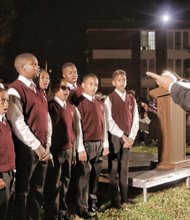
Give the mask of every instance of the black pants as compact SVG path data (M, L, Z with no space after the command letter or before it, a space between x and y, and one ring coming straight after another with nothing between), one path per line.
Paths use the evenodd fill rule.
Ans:
M43 192L45 179L47 167L47 161L39 161L37 154L31 149L27 146L20 142L15 144L16 154L16 171L15 193L14 216L14 220L23 220L30 219L37 220L41 219L40 217L41 205L43 196Z
M128 198L128 178L129 160L130 150L123 148L123 146L119 138L113 135L111 136L110 147L110 153L108 157L109 162L110 182L110 191L111 201L113 206L118 206L122 204L123 203L127 202Z
M10 220L12 219L12 215L13 209L12 211L13 205L13 200L14 186L14 172L12 171L8 171L10 172L6 172L2 173L2 177L5 183L6 183L6 187L5 188L0 190L0 219L3 220Z
M98 180L101 173L102 167L102 160L101 156L103 147L102 146L102 141L94 142L89 141L84 143L84 144L88 159L87 162L80 162L79 167L80 172L79 181L79 192L78 205L80 210L87 210L89 206L88 203L90 199L90 203L96 203L97 201L97 195L96 197L98 186Z
M56 219L59 213L64 215L68 210L66 199L67 194L71 177L71 171L72 153L72 149L70 149L57 153L51 153L53 154L54 162L54 166L53 168L50 164L48 167L46 180L44 194L44 203L45 215L45 219L52 219L50 220Z

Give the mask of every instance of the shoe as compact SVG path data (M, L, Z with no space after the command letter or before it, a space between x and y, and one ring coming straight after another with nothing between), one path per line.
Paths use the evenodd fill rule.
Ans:
M96 204L92 204L91 208L88 210L91 212L105 212L106 209L105 208L97 207Z
M68 213L64 213L66 214L59 214L58 219L59 220L74 220L75 218L75 216Z
M89 219L92 217L90 213L86 210L79 210L81 211L77 212L77 214L80 218Z
M128 204L127 203L123 203L121 206L121 209L124 210L128 210Z
M136 203L134 200L130 199L128 199L127 202L128 204L135 205Z

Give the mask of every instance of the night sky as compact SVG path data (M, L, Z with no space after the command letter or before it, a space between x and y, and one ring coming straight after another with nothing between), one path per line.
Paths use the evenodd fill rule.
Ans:
M7 47L6 54L7 52L6 63L11 67L14 59L17 54L23 52L30 52L35 54L39 60L40 66L44 67L46 61L48 61L48 68L52 70L54 75L59 75L61 71L61 66L64 62L71 61L77 65L79 73L83 74L87 72L87 67L85 55L88 46L86 30L87 30L88 22L93 20L104 21L118 20L123 21L130 19L137 20L151 20L158 19L161 14L166 11L172 15L173 19L190 19L190 0L171 1L153 0L148 1L138 0L140 1L132 0L59 0L32 0L28 1L22 0L17 0L16 3L17 18L13 26L14 30L11 42Z

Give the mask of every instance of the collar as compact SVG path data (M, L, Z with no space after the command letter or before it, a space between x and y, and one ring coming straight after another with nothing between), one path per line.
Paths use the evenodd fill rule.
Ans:
M0 122L2 122L4 117L5 117L5 114L1 115L0 116Z
M4 89L5 88L3 84L1 82L0 84L0 88Z
M66 101L62 101L60 98L56 97L54 97L54 99L62 108L66 106Z
M90 101L93 101L94 97L94 96L89 95L85 93L82 93L82 95Z
M126 91L123 92L125 93L123 93L117 89L115 89L115 92L121 97L125 97L126 95Z
M32 83L36 88L35 82L34 84L33 80L30 80L25 77L21 75L19 75L18 80L22 81L27 87L30 87Z
M69 88L69 89L73 90L77 88L77 84L75 83L76 84L72 84L68 82L67 85Z

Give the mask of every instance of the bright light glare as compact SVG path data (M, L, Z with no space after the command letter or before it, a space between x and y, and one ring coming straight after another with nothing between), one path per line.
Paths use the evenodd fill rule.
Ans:
M162 18L163 22L168 22L170 19L169 15L164 15Z

